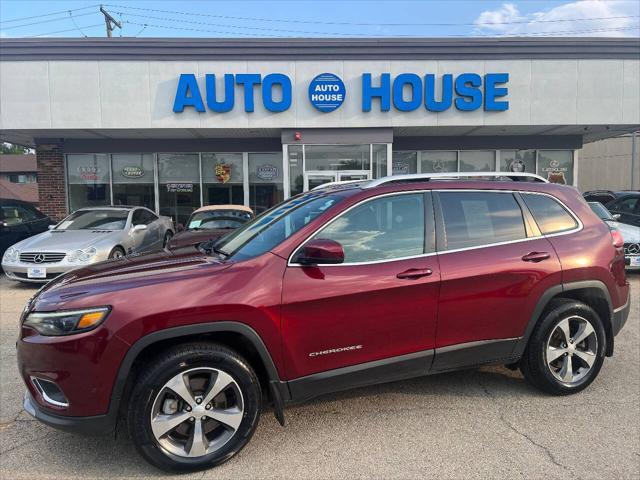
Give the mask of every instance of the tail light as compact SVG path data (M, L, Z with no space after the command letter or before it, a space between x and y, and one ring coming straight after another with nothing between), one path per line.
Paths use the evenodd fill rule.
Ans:
M618 249L623 248L624 244L624 240L622 235L619 230L615 229L611 229L611 234L613 242L614 247Z

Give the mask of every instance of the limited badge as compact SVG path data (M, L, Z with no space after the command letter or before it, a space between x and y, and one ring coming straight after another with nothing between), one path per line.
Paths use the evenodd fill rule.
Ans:
M218 180L222 183L226 183L230 180L231 176L231 167L229 164L217 163L215 166L215 175Z

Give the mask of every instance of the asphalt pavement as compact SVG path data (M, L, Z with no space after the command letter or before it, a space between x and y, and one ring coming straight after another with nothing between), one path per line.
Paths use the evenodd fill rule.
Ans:
M242 479L286 478L297 479L353 478L416 479L518 478L571 479L640 479L640 275L630 275L633 305L627 326L616 339L615 356L607 359L597 380L586 391L569 397L552 397L527 385L520 374L502 367L487 367L370 387L327 396L285 410L287 427L280 427L270 411L263 414L255 436L241 453L221 467L179 478ZM12 283L2 278L0 288L0 479L84 478L169 478L166 474L147 464L137 453L124 432L112 437L84 438L60 432L38 423L22 410L23 383L17 372L15 350L19 314L26 300L36 288Z

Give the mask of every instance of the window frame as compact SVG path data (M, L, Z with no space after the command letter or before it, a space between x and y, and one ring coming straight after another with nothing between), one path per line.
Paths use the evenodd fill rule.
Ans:
M339 267L360 266L387 263L431 256L436 255L436 225L432 190L418 189L420 190L412 190L393 192L364 198L343 210L308 235L292 252L289 256L287 262L287 267L309 267L309 265L304 265L293 261L304 246L310 241L320 232L337 220L351 211L369 202L392 196L423 194L424 234L423 254L364 262L348 262L337 264L324 264L320 267Z
M492 189L441 189L432 189L433 195L434 207L436 222L436 252L438 255L461 252L503 245L518 243L539 239L571 234L583 230L583 224L577 215L562 201L549 193L524 190ZM506 193L512 193L522 211L527 236L522 239L490 243L456 249L446 250L446 244L444 222L444 218L442 213L439 192ZM520 194L526 194L541 195L549 197L559 203L570 215L577 223L576 227L572 229L546 235L541 232L531 212L522 198Z
M522 196L522 202L525 207L529 212L533 221L537 227L540 231L541 235L548 237L566 233L576 231L577 228L583 226L579 219L572 210L568 208L565 204L555 197L551 195L546 195L554 201L559 204L576 223L574 227L546 234L543 233L533 213L527 204L526 199ZM534 192L521 192L524 194L530 194Z

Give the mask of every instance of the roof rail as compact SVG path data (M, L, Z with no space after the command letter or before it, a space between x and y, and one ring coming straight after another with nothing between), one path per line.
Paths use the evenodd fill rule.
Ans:
M317 186L310 190L312 190L312 191L316 190L320 190L329 187L344 185L350 184L363 183L370 181L365 179L360 179L358 180L352 180L338 181L328 182Z
M372 188L389 183L398 182L426 181L435 180L453 180L463 178L479 178L492 177L495 179L506 178L515 181L532 181L536 182L549 183L549 181L538 175L529 173L519 172L450 172L445 173L410 174L389 176L369 181L363 185L363 188Z

